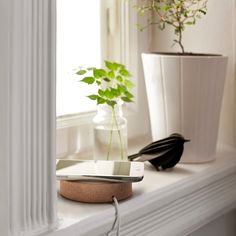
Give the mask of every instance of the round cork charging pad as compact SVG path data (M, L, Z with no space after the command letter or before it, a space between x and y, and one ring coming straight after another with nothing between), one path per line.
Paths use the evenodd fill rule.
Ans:
M113 200L113 195L119 202L119 200L123 200L128 198L133 195L132 194L132 183L122 182L123 183L117 182L98 182L78 181L60 181L60 193L62 196L71 200L88 203L103 203L112 202Z

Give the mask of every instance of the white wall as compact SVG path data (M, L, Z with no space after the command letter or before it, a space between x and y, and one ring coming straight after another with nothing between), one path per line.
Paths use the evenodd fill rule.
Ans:
M219 142L224 144L236 146L236 140L235 136L236 132L236 97L235 93L236 89L235 74L235 60L236 28L236 20L235 22L236 14L235 0L229 0L225 1L219 0L208 0L208 10L207 15L197 22L197 26L190 26L184 33L184 43L186 51L189 52L220 53L228 56L229 58L228 70L226 82L220 123ZM173 33L172 28L168 28L168 31L162 32L154 28L154 35L152 43L152 51L178 51L177 45L175 48L170 48L173 43Z

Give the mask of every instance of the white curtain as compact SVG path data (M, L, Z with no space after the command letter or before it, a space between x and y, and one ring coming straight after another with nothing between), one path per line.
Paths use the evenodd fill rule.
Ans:
M0 95L0 208L0 234L5 236L26 235L36 235L54 228L57 220L56 213L55 162L55 47L55 0L0 0Z

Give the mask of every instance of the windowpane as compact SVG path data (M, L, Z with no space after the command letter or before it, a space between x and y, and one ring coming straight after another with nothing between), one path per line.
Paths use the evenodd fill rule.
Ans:
M101 58L101 31L100 0L57 0L57 116L82 112L86 112L95 109L95 104L85 96L91 93L85 84L78 82L79 77L75 75L76 69L80 66L86 67L93 66L100 67L102 59Z

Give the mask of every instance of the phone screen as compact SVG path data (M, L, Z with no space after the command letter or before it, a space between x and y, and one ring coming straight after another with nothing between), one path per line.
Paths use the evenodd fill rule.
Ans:
M78 178L79 179L87 177L93 178L102 177L100 178L120 179L124 179L122 180L128 179L132 180L132 178L140 181L143 177L144 167L143 163L139 162L109 161L88 161L68 160L57 160L56 170L57 177L61 179L64 177L66 179L74 179Z

